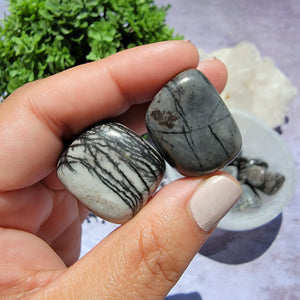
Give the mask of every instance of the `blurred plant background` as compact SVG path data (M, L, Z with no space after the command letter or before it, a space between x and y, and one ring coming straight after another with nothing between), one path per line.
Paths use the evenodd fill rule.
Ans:
M0 92L5 92L4 97L12 93L15 89L28 82L45 77L86 62L100 59L122 50L140 45L166 40L180 39L184 37L175 34L165 23L166 14L171 5L159 7L151 0L38 0L9 0L9 14L2 20L0 28Z

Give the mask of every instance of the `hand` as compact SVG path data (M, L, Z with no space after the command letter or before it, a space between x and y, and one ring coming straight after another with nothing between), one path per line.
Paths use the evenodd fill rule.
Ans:
M114 118L140 133L145 132L144 113L148 102L165 83L184 69L197 67L199 57L196 49L190 42L173 41L149 45L127 50L102 60L73 68L48 78L27 84L17 90L0 105L0 227L0 298L11 299L19 298L58 299L163 299L178 279L211 232L210 228L234 203L240 191L236 182L228 175L218 173L211 177L179 180L166 186L131 220L117 229L81 259L77 261L80 249L81 224L86 217L87 211L77 200L66 191L56 176L56 163L64 147L64 142L75 136L86 127L100 120ZM203 71L220 92L226 81L226 67L217 60L201 62L198 68ZM212 216L209 211L213 208L217 211Z

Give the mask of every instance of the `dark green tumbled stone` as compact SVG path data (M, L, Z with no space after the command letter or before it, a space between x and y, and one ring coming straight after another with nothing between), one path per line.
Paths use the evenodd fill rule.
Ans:
M201 176L215 171L223 167L235 158L238 154L241 148L242 140L239 130L231 114L216 90L206 77L199 71L195 69L189 69L177 75L164 86L157 94L148 109L146 116L146 124L151 138L170 165L174 167L181 173L186 176Z

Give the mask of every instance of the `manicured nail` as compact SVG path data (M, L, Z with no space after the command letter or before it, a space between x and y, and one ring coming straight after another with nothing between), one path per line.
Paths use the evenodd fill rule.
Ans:
M217 175L201 182L201 183L196 191L193 195L190 200L189 205L192 215L199 227L205 231L208 231L214 227L226 214L232 207L240 197L241 191L240 185L234 180L224 175Z

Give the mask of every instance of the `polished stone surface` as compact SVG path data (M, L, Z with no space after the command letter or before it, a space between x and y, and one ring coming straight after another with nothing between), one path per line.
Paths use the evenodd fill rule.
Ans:
M300 249L300 221L297 216L300 208L300 181L296 193L280 217L280 222L276 221L254 230L243 232L230 232L216 229L209 240L202 249L205 254L196 256L180 280L169 295L179 295L193 293L198 293L203 300L214 300L218 299L227 300L237 299L246 300L260 299L264 300L275 299L295 300L299 298L300 290L299 281L300 277L298 264ZM186 39L190 39L193 43L209 52L219 48L234 45L242 40L250 40L256 44L264 55L271 56L282 71L300 88L300 70L299 55L294 55L300 51L300 40L295 38L299 32L300 24L300 4L299 0L271 1L245 0L235 1L218 0L214 1L180 0L154 0L159 5L172 5L167 17L167 22L171 27L175 27L175 33L184 34ZM288 144L295 158L295 163L300 166L300 149L299 145L300 133L300 120L299 116L300 106L300 93L292 104L288 115L290 120L283 128L283 138ZM83 256L118 226L117 225L93 221L92 223L83 222L83 231L81 256ZM4 0L0 0L0 10L2 14L8 2ZM298 172L300 176L300 167Z
M277 193L283 185L285 181L285 176L279 173L269 169L268 163L266 161L259 159L248 159L242 156L239 156L228 166L222 169L228 172L237 178L240 183L246 183L252 187L252 188L257 189L269 195L273 195ZM231 172L232 168L237 168L237 175Z
M152 139L170 165L174 167L181 173L186 176L197 176L207 174L215 171L223 167L232 160L239 153L242 141L239 130L229 111L215 89L203 73L195 69L189 69L179 74L168 82L157 94L149 107L146 117L146 122L149 133Z
M237 202L233 207L232 210L234 212L244 211L246 209L253 209L261 207L262 203L262 201L258 194L248 185L246 184L241 184L242 193L239 200Z
M229 165L225 167L221 170L224 171L232 175L233 177L238 178L238 175L239 171L237 167L233 165Z
M83 133L70 145L62 155L58 163L57 173L59 178L69 191L94 213L102 218L115 223L123 223L129 219L139 211L156 189L160 182L164 173L165 167L164 161L160 154L146 141L129 129L122 125L117 123L108 123L106 124L96 125Z
M300 297L300 281L299 265L295 262L299 261L300 245L300 220L298 216L300 209L300 181L298 182L296 194L280 216L271 223L254 230L239 232L216 230L212 233L211 239L205 244L210 248L209 255L197 255L169 295L185 294L197 292L203 300L231 300L235 299L244 300L260 299L265 300L294 300ZM300 88L300 70L299 55L294 55L300 51L300 39L294 39L299 34L300 22L300 1L296 0L275 1L247 0L234 1L218 0L213 1L181 0L154 0L158 5L172 5L167 17L167 22L170 26L175 27L175 32L181 34L198 46L209 52L219 48L234 45L242 40L249 40L255 43L264 55L271 56L282 71ZM300 120L299 116L300 106L300 93L292 104L288 114L290 121L283 126L283 138L289 146L294 156L300 178ZM82 256L86 253L110 232L117 227L110 223L93 222L92 224L85 223L83 227Z
M240 174L241 178L245 178L248 183L252 186L257 188L262 186L264 184L266 171L267 169L263 167L256 165L252 165L241 170L239 176Z
M271 195L273 195L277 193L283 185L285 181L285 176L279 173L274 172L267 170L265 173L264 180L263 184L257 188L266 194Z

